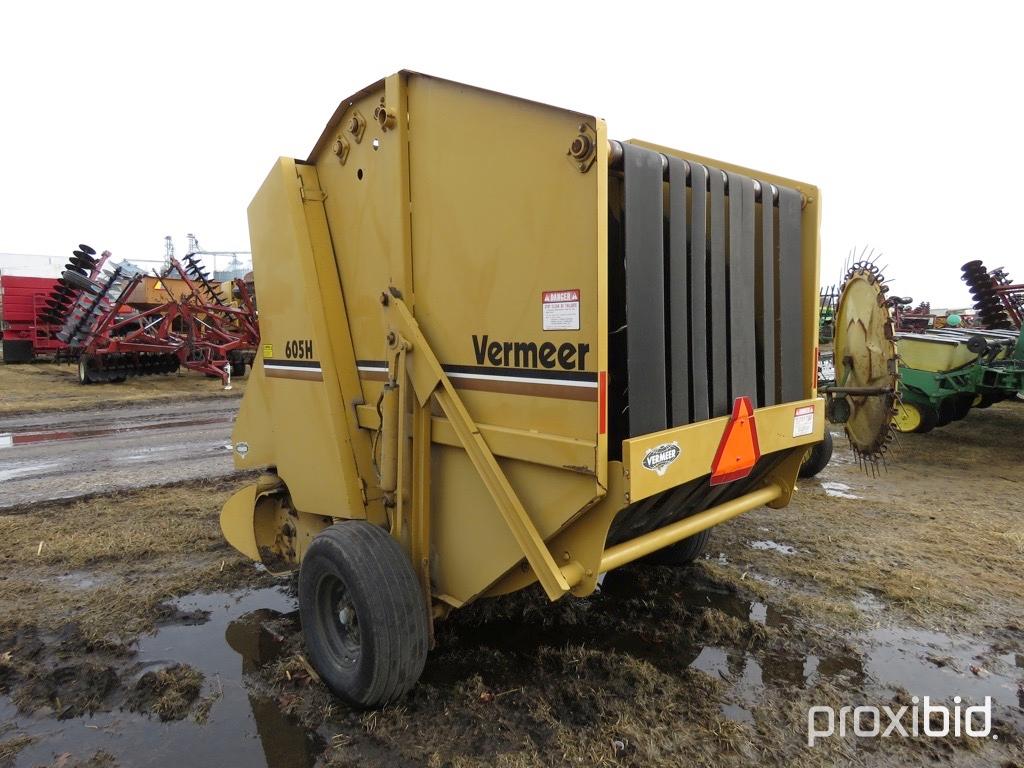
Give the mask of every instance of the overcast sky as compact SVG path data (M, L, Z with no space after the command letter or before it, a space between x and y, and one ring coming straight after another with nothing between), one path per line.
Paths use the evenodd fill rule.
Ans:
M0 252L67 254L80 241L134 259L162 257L164 235L171 234L183 252L186 232L196 232L204 249L249 250L245 209L277 155L305 157L340 99L385 75L405 67L605 117L612 138L641 138L818 184L823 189L823 283L835 282L848 249L867 244L885 251L894 292L946 306L967 303L958 266L974 257L1024 276L1016 226L1024 165L1021 18L1013 3L660 3L525 2L448 4L437 2L232 3L209 1L165 3L5 3L0 28L0 134L4 160L0 178Z

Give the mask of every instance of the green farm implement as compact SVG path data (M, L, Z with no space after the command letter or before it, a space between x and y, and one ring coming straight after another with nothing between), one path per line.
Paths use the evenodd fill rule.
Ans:
M916 333L897 334L901 400L893 423L900 432L926 432L966 416L972 407L987 407L998 401L1015 397L1024 389L1024 340L1020 331L1007 329L972 329L961 330L945 329Z

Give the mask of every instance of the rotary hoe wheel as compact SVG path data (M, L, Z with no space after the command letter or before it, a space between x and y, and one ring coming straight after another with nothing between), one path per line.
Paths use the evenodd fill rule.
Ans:
M889 289L882 273L873 260L860 258L852 263L845 275L836 309L834 356L837 391L847 390L844 395L849 411L845 424L845 430L852 449L863 466L873 469L884 459L895 437L893 420L897 413L898 397L897 351L891 309L896 299L887 297Z

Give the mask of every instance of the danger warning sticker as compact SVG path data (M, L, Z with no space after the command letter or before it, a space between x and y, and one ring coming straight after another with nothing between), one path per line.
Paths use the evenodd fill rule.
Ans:
M814 406L803 406L795 409L793 424L793 437L804 436L813 433L814 417Z
M542 326L544 331L557 331L580 330L580 292L577 288L557 291L543 291L542 296Z

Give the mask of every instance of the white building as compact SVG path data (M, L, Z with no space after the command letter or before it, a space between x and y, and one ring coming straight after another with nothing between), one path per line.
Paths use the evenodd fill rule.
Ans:
M67 257L30 254L22 254L0 253L0 275L14 275L30 277L58 277L64 269L67 261Z

